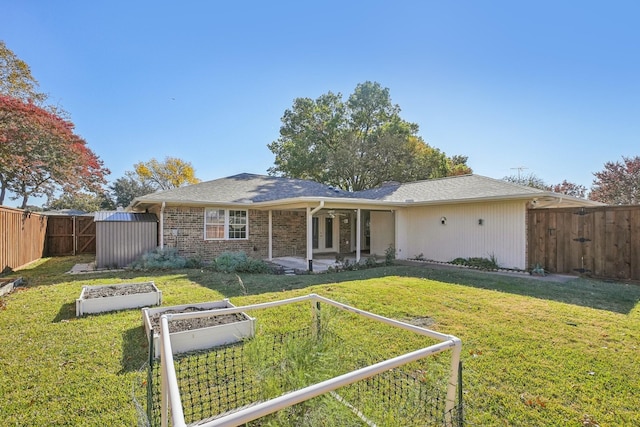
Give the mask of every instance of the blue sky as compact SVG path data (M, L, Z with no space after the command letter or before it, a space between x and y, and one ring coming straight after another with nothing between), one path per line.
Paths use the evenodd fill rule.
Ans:
M219 1L68 1L0 0L0 39L29 65L43 92L69 112L77 131L111 171L110 182L122 176L138 162L174 156L192 163L199 179L208 180L244 172L265 173L275 158L266 145L277 138L282 115L297 96L314 98L331 90L348 96L359 82L375 81L390 89L392 101L400 106L402 118L419 124L422 138L448 155L465 154L475 173L496 178L516 174L519 166L552 184L567 180L591 187L594 172L602 170L605 162L639 154L640 108L640 3L634 1L401 1Z

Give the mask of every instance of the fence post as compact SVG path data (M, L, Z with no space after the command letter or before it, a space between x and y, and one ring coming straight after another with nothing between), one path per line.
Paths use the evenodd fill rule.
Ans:
M314 330L313 331L316 339L321 339L321 310L320 301L313 299L312 302L312 306L313 316L314 320L313 325Z
M463 392L463 379L462 381L463 362L460 360L458 368L458 408L459 406L458 414L458 426L462 427L464 424L464 415Z
M149 337L149 351L147 379L147 414L149 425L152 426L154 425L153 420L153 375L154 351L154 334L150 332Z

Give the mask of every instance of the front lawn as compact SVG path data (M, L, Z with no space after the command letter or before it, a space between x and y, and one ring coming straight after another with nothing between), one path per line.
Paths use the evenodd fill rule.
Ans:
M399 319L422 317L431 319L430 328L460 337L463 343L465 419L469 425L576 426L640 425L640 304L640 285L577 279L564 284L464 270L402 266L382 267L368 270L304 276L241 275L214 273L198 269L148 273L124 272L72 276L63 273L85 258L47 258L15 274L24 277L26 284L0 300L0 419L3 425L131 426L139 423L131 392L145 380L145 373L139 370L146 362L147 346L139 309L75 318L75 301L83 285L146 281L153 280L163 293L163 306L230 298L236 306L315 293L376 313Z

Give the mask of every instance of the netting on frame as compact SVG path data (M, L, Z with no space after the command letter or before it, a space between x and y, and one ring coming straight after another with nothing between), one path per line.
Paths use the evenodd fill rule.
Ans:
M185 425L239 425L222 423L226 417L271 401L304 392L312 386L329 382L336 378L390 359L432 343L432 338L416 335L414 331L400 330L394 326L362 318L356 314L323 304L320 316L310 316L309 302L298 305L295 310L275 308L253 313L259 320L255 338L235 344L192 353L173 355L173 363ZM461 375L452 375L452 351L438 353L382 371L291 405L286 404L272 413L240 424L251 426L329 426L333 425L350 426L462 426ZM147 408L149 426L161 426L163 366L158 358L149 365ZM455 402L451 402L451 378L456 380Z

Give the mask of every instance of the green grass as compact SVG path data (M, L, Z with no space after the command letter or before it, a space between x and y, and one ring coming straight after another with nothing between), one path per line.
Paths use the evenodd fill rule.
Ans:
M45 259L13 274L25 278L25 286L0 299L0 419L5 426L37 425L102 426L137 425L136 411L132 402L132 389L146 378L139 368L146 362L147 346L139 309L75 318L75 301L84 285L154 280L163 293L163 305L210 301L228 297L237 306L315 292L369 311L399 319L428 318L433 329L461 337L463 345L465 417L469 425L576 426L640 426L640 304L639 285L578 279L564 284L474 271L403 266L391 266L359 271L302 276L241 275L242 287L235 275L214 273L197 269L154 273L124 272L73 276L64 274L76 262L89 262L85 257ZM379 336L358 341L365 347L393 347L393 336ZM284 318L274 328L291 327Z

